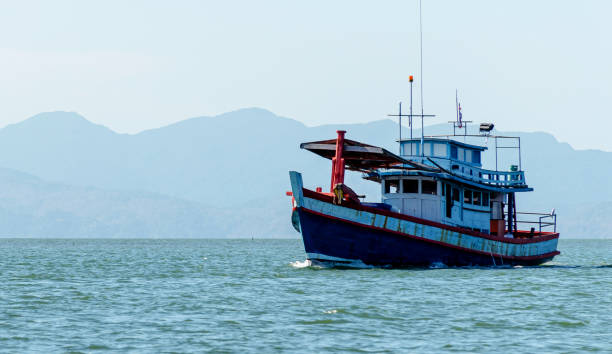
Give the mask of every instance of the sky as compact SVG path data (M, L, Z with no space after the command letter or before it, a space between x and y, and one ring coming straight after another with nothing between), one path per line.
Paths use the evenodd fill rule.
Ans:
M493 122L502 131L547 131L578 149L592 148L612 151L612 141L606 132L612 128L612 20L612 1L529 1L423 0L423 78L419 66L418 2L414 0L390 1L270 1L112 1L0 1L0 126L18 122L43 111L76 111L91 121L123 133L134 133L198 116L208 116L248 107L260 107L310 125L366 122L387 118L387 114L396 113L398 102L409 103L409 75L415 75L414 108L420 110L419 86L423 80L425 113L438 115L426 121L431 124L455 120L455 93L458 89L465 120Z

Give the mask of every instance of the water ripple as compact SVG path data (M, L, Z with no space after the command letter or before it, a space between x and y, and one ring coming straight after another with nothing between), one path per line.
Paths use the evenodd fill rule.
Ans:
M296 240L0 240L0 352L46 352L50 350L72 352L194 352L211 351L234 352L346 352L559 352L612 351L609 338L612 328L608 309L612 308L611 278L612 241L560 241L562 254L551 263L538 267L448 267L442 264L431 267L403 269L373 268L350 270L318 266L304 260L303 246Z

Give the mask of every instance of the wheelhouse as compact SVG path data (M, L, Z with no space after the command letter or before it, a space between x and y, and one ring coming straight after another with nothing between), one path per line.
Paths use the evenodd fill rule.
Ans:
M482 154L488 147L458 141L447 136L399 140L401 158L439 169L438 171L406 170L396 170L378 171L375 179L381 182L382 202L390 205L394 211L436 222L495 235L511 234L517 230L515 193L533 191L526 185L524 173L518 166L514 165L507 171L492 170L484 169L482 165Z

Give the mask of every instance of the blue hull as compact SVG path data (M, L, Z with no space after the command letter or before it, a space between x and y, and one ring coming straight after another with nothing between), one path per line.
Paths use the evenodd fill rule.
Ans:
M305 250L310 260L315 261L341 263L362 262L367 265L378 266L406 267L415 266L429 266L433 264L443 264L449 266L488 266L511 265L536 265L549 261L553 257L541 259L520 261L504 259L490 255L466 251L375 229L368 228L310 213L298 207L300 229L303 239Z

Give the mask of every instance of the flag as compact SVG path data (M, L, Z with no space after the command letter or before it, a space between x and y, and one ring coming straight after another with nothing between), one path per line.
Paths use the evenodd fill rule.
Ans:
M461 106L459 102L458 105L458 127L461 128L462 128L462 115Z

